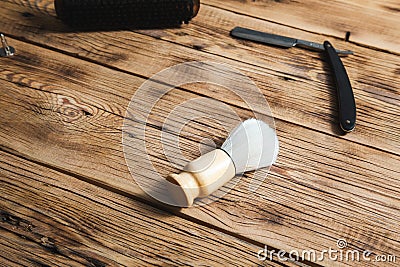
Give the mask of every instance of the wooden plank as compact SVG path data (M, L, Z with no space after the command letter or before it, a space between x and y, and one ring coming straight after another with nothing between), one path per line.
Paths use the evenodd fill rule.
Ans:
M205 0L201 3L224 9L274 22L294 28L316 33L333 36L338 38L345 39L346 33L350 32L350 41L354 43L385 50L399 54L400 52L400 27L399 20L400 2L395 0L371 1L356 0L358 1L335 0L322 2L317 0L305 1L252 1L248 0L244 1L230 0L225 1L211 0Z
M257 194L249 194L247 184L252 176L247 177L233 191L218 202L200 208L175 211L179 215L195 219L264 244L288 251L295 249L324 249L328 246L334 246L337 238L347 238L350 248L368 249L377 253L398 253L400 232L398 219L400 188L398 178L398 156L321 133L293 124L278 120L277 125L281 146L280 156L268 179ZM84 180L140 198L148 199L134 183L128 172L121 147L121 129L123 116L131 95L144 79L70 57L14 40L22 53L14 58L2 61L0 103L2 107L1 118L0 144L3 148L31 159L63 170ZM157 127L148 129L148 141L153 148L152 160L154 164L162 167L161 174L166 175L176 169L163 159L162 149L158 149L163 118L178 104L199 96L191 92L177 89L164 97L156 106L150 121ZM181 138L183 152L193 158L198 156L198 139ZM210 127L218 128L215 122L207 125L196 123L187 130L200 137L206 137ZM223 140L225 133L216 130L215 141ZM236 106L238 113L245 118L250 112ZM218 94L213 88L202 86L196 90L208 89ZM334 265L334 262L324 262L324 265Z
M2 266L10 266L14 264L20 266L142 266L147 265L162 266L256 266L260 264L268 266L283 266L273 262L262 262L257 259L257 253L261 248L238 239L180 218L120 195L87 183L62 173L0 151L0 234L0 255L7 258L0 260Z
M235 40L229 37L229 31L237 23L249 27L253 25L260 30L273 29L278 32L282 30L289 35L296 33L301 38L323 41L326 37L307 33L270 23L204 6L196 22L181 29L149 31L144 31L140 34L129 32L93 33L64 33L68 30L61 24L47 15L39 14L27 18L20 15L30 9L12 4L5 4L3 10L4 16L3 31L37 43L115 68L147 77L174 64L196 60L207 60L228 64L237 68L256 82L269 102L273 115L278 118L331 134L339 134L337 123L336 93L330 78L329 70L318 54L298 49L287 50ZM345 139L379 148L400 155L400 136L398 128L400 118L394 115L400 113L399 100L400 85L398 77L400 64L397 56L335 41L339 48L355 50L357 56L345 58L344 62L346 66L354 88L358 110L358 120L357 129L354 133L341 137ZM208 93L230 104L242 105L241 101L231 95L216 95ZM190 85L187 90L196 91ZM150 35L154 38L147 37L142 34ZM178 48L176 44L185 45ZM53 25L51 29L45 25Z

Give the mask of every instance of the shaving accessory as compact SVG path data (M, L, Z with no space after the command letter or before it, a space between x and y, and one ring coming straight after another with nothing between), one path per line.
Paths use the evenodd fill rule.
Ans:
M339 109L339 120L340 128L346 133L353 131L356 124L356 108L354 96L351 84L345 68L339 55L350 55L355 54L351 51L347 50L337 50L327 41L322 44L312 42L269 33L262 32L240 27L236 27L231 31L231 35L234 37L266 44L287 48L293 47L295 46L311 50L324 52L327 57L334 79L337 92L338 105Z
M184 171L178 174L170 174L167 179L170 193L177 205L187 207L193 205L196 198L202 198L208 196L226 184L234 177L245 172L251 171L270 166L276 162L279 149L279 142L275 130L263 121L254 119L250 119L243 122L232 131L229 136L220 149L216 149L204 155L189 163L185 166Z
M9 46L4 35L5 34L0 34L0 36L2 47L0 49L0 56L3 57L13 56L15 53L15 49L13 47Z
M187 23L198 14L200 6L200 0L102 0L55 0L55 7L57 15L63 22L75 28L84 29L110 29L133 28L148 28L171 27L178 26L183 23Z
M325 49L324 45L318 43L297 39L279 35L257 31L245 28L239 27L235 27L231 32L231 36L238 38L248 40L265 44L273 45L286 48L295 47L299 47L315 51L324 51ZM336 50L336 53L343 55L350 55L354 53L348 50Z
M351 84L345 68L342 62L331 43L325 40L324 45L325 49L325 53L328 59L328 62L331 68L333 75L337 92L339 113L339 122L341 129L345 132L350 132L354 130L356 122L356 106L353 92Z

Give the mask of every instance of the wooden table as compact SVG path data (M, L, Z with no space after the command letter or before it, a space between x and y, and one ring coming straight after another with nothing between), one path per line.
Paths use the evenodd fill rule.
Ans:
M0 30L18 53L13 57L0 58L0 266L205 266L296 266L317 265L330 266L398 266L400 255L400 7L398 0L370 1L355 0L311 1L266 1L204 0L199 15L189 24L179 29L99 32L74 32L57 20L51 0L4 0L2 4ZM128 171L121 142L123 121L128 103L139 86L152 75L175 64L201 60L225 64L239 70L254 81L268 101L274 116L281 148L278 160L257 193L249 193L247 185L251 172L223 198L209 205L181 210L160 204L142 192ZM345 135L339 134L335 89L323 54L295 48L288 50L230 38L229 31L236 25L318 42L329 40L338 48L354 50L356 55L342 58L353 86L358 110L358 122L355 132ZM251 111L237 96L211 85L191 84L170 92L159 101L148 123L147 145L158 148L163 120L175 105L197 97L210 97L231 106L242 119L251 115ZM267 245L269 249L291 251L338 249L338 239L344 239L348 246L342 250L370 251L371 259L384 254L387 262L323 260L314 263L282 261L275 253L272 261L260 261L256 254ZM195 121L188 128L196 134L179 136L184 154L192 158L199 156L198 139L213 133L213 139L219 145L228 133L218 130L217 122ZM161 149L152 149L151 160L163 176L178 170L165 159Z

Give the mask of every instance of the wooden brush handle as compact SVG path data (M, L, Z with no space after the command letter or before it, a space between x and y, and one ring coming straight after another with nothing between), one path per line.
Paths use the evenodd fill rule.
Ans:
M234 164L228 154L219 148L204 155L189 163L184 169L185 171L178 174L171 174L167 179L169 182L169 191L172 197L175 201L177 205L187 207L193 205L194 200L199 197L205 197L211 194L224 185L234 177L236 172Z

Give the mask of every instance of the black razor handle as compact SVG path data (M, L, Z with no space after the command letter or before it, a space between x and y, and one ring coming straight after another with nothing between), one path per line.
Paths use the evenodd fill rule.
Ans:
M348 76L345 68L334 47L327 40L324 43L325 52L327 56L329 64L332 70L336 86L339 105L339 121L341 129L346 132L350 132L354 130L356 123L356 106L352 87Z
M74 28L88 30L106 30L131 29L152 28L175 27L188 22L197 15L200 5L200 0L55 0L55 7L57 15L62 21Z

